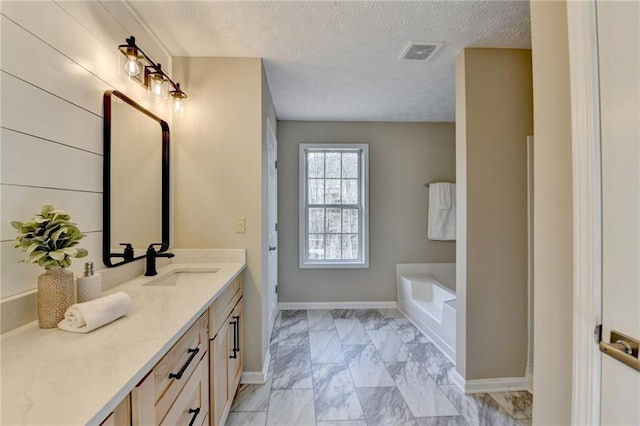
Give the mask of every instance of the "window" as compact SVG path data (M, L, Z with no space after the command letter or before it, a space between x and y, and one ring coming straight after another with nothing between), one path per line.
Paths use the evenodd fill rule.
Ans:
M368 268L368 144L300 144L300 268Z

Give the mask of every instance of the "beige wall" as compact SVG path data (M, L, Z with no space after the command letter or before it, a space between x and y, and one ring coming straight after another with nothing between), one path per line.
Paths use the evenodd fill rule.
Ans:
M526 137L533 133L531 54L529 50L501 49L465 49L459 54L457 63L458 93L457 124L458 178L464 180L458 199L459 210L465 210L461 217L466 217L466 234L459 234L459 244L464 252L457 266L459 273L458 284L459 302L458 337L464 340L463 349L457 351L458 370L466 380L525 376L527 356L527 168Z
M245 371L260 371L262 367L262 218L262 64L259 58L182 58L174 58L174 77L189 88L189 102L182 117L174 123L174 244L175 248L245 248L247 252L247 268L244 275L244 301ZM235 233L235 217L246 217L246 233Z
M535 374L534 388L535 400L533 416L535 424L569 424L571 419L572 357L572 309L573 253L571 125L567 22L566 5L564 1L547 2L533 1L531 7L534 89L535 140L534 145L535 166L534 215L534 273L535 279L534 342Z
M455 242L428 241L426 234L428 190L422 184L437 181L455 181L454 123L381 123L349 122L303 122L281 121L278 128L279 254L279 302L292 302L396 301L395 267L397 263L430 262L455 262ZM370 269L298 269L299 228L298 215L298 147L300 143L368 143L370 160Z

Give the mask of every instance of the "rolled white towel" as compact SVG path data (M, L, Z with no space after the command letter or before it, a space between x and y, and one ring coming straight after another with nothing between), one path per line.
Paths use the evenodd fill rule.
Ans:
M75 304L68 308L65 314L65 318L58 324L58 328L67 331L79 333L86 333L96 329L128 314L131 308L131 299L125 292L118 292L113 294L87 302Z

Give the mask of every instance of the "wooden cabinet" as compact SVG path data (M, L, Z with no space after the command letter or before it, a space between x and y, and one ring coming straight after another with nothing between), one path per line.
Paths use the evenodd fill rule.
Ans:
M218 300L227 302L212 305L210 312L211 323L210 328L211 339L210 344L210 363L211 399L210 415L212 425L216 426L225 424L243 369L242 330L242 276L240 275L233 284L228 287Z
M209 394L209 362L205 356L198 364L195 370L184 387L176 398L175 401L160 424L168 426L181 425L205 425L206 418L208 420Z
M208 328L209 321L208 312L204 313L189 329L156 365L152 371L135 387L131 394L132 402L132 422L133 426L142 425L188 425L201 425L203 421L207 417L209 408L209 385Z
M228 337L231 348L230 349L231 354L229 357L227 366L228 384L228 393L231 403L234 397L237 387L240 381L243 364L243 359L240 342L242 342L242 329L241 325L243 300L241 298L236 305L229 318L229 324Z
M131 426L131 404L130 395L127 396L114 410L99 426Z
M243 367L242 332L242 273L215 300L210 307L184 334L136 387L121 405L103 422L103 426L178 425L203 426L224 424L240 381Z

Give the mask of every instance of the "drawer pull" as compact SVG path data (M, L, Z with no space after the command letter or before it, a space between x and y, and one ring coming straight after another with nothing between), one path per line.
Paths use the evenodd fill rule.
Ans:
M234 337L234 351L236 352L240 352L239 344L240 342L240 317L238 314L237 316L233 316L233 317L236 321L236 326L235 330L236 334Z
M196 418L201 410L200 408L197 408L193 409L189 409L188 413L193 415L189 423L189 426L193 426L194 422L195 422Z
M236 351L237 343L237 337L238 323L236 318L238 317L234 316L234 320L229 322L229 324L233 326L233 346L232 350L233 354L228 357L231 359L236 359L237 357L237 349Z
M187 361L178 373L170 373L169 375L169 379L175 378L179 381L183 375L190 364L199 352L199 348L197 347L195 348L189 348L187 352L192 354L191 355Z

